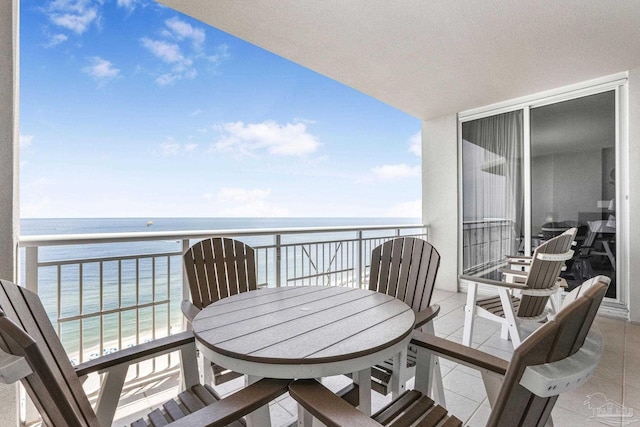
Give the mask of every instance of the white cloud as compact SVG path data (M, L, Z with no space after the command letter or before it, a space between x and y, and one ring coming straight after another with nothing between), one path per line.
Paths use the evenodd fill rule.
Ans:
M264 200L271 194L271 190L256 189L246 190L248 189L227 187L222 189L218 193L218 200L222 202L241 203L246 203L258 200Z
M230 56L229 49L228 45L225 44L221 44L215 47L215 53L211 55L205 55L209 62L214 65L218 65L222 60L227 58Z
M19 141L20 148L26 148L31 146L33 141L34 137L33 135L26 135L20 134Z
M141 38L141 44L155 56L168 63L175 63L184 60L180 47L176 44L158 40L154 40L147 38Z
M289 211L273 204L268 201L272 191L268 189L250 189L227 187L220 190L216 196L218 206L224 206L220 212L222 216L247 217L264 217L285 216L289 215ZM209 200L213 200L214 196L208 192L203 197Z
M49 20L54 24L79 34L85 33L91 24L98 21L99 17L97 8L90 2L86 0L57 0L50 3L47 9Z
M194 117L199 115L203 112L202 111L201 109L197 109L193 111L190 115Z
M175 43L172 43L160 40L154 40L144 37L141 41L142 45L155 56L163 61L172 65L171 71L160 75L155 80L158 85L163 86L169 85L183 78L187 78L192 79L197 75L197 71L193 67L193 60L185 57L179 45Z
M422 216L422 204L421 200L417 200L399 204L391 207L387 212L387 216L394 217L418 217L418 218Z
M120 7L127 9L129 11L133 11L135 8L140 2L139 0L117 0L117 6Z
M47 195L43 195L42 197L33 197L28 200L21 200L20 207L20 216L23 218L29 218L46 217L50 216L52 209L52 204L51 197Z
M50 47L54 47L68 40L68 37L64 34L58 33L60 34L53 34L48 36L49 38L49 42L44 45L44 46L48 48Z
M172 84L177 80L181 77L180 76L172 74L164 74L159 76L155 79L156 83L160 86L164 86Z
M170 141L160 144L159 149L159 154L166 157L177 156L186 153L192 152L196 150L199 144L194 143L182 144L171 141L170 137Z
M204 30L194 27L188 23L179 19L177 16L165 21L165 23L174 37L179 40L188 39L192 42L194 49L201 49L206 37Z
M180 151L181 146L177 143L168 142L166 143L162 143L160 146L160 153L164 156L170 156L177 155Z
M104 81L118 77L120 70L114 67L111 62L102 58L96 56L89 59L90 60L91 65L82 68L82 71L87 74L98 80Z
M421 132L417 132L417 133L411 136L410 139L410 144L409 151L419 157L421 157L422 153L422 139Z
M159 33L161 37L157 38L144 37L140 39L141 45L155 56L170 66L170 70L159 70L155 77L156 83L161 86L171 85L182 79L192 79L199 75L195 65L197 61L205 62L209 69L215 68L223 59L229 57L228 48L224 43L216 47L214 53L210 54L204 51L206 36L204 29L198 28L181 19L175 17L165 21L165 28Z
M419 177L421 172L421 166L409 166L403 163L402 164L386 165L374 168L372 171L375 177L381 180L385 180L385 181L401 179L411 177Z
M309 133L305 123L289 123L282 125L272 121L265 121L261 123L250 123L236 122L224 123L216 128L221 132L221 138L214 144L215 149L223 151L231 151L243 155L250 155L261 150L265 150L270 154L288 156L301 156L315 152L320 145L317 137Z

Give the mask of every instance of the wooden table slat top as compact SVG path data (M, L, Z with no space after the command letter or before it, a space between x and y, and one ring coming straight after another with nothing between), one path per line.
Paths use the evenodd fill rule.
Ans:
M371 354L402 341L411 334L415 320L414 311L401 301L387 295L367 290L337 287L292 287L262 289L229 297L210 305L197 315L193 323L193 330L200 343L216 353L238 359L260 363L281 364L318 364L352 359Z

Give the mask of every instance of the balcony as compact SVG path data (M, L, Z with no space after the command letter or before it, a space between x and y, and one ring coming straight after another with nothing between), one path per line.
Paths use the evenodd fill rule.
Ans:
M268 287L306 285L365 286L371 250L385 240L401 235L428 237L428 228L422 224L405 225L317 228L221 230L79 235L24 236L20 239L21 257L21 283L28 288L38 291L73 364L122 348L183 330L185 326L179 307L181 299L188 298L188 288L183 277L181 254L193 242L213 235L238 238L252 245L257 251L258 283ZM640 397L631 382L638 353L639 328L619 320L601 318L596 322L605 337L605 355L596 376L582 388L561 398L554 412L556 423L563 425L582 425L592 415L589 407L583 405L587 395L599 392L628 408L639 407ZM179 382L176 358L165 356L130 370L114 425L123 425L131 418L172 396ZM463 366L443 363L444 381L449 410L471 426L485 423L489 408L480 378L473 375ZM432 301L441 306L441 312L435 323L435 334L460 343L462 337L464 294L435 290ZM506 359L510 358L512 346L499 338L499 330L492 324L483 324L481 333L474 337L473 346ZM295 423L296 407L289 397L283 397L271 404L271 415L274 427ZM93 400L97 397L99 384L97 376L84 383ZM224 395L242 386L242 379L237 379L220 387L219 392ZM342 376L328 379L328 385L339 389L345 380ZM374 394L373 408L379 407L391 398ZM38 415L27 405L25 419L34 420ZM467 240L478 242L478 225L472 227L476 236Z

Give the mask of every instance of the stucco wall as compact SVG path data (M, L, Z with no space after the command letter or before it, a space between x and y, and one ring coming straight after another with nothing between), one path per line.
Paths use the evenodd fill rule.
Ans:
M17 233L13 219L18 218L17 179L17 154L14 139L16 131L15 118L17 111L17 99L14 95L14 87L17 87L17 54L14 54L14 45L17 41L13 31L13 0L0 0L0 77L0 138L0 274L0 278L13 280L15 262L14 255L14 240Z
M457 238L458 223L457 174L457 115L451 115L422 123L422 145L423 183L422 188L423 210L422 215L424 223L429 225L429 240L441 255L441 262L436 283L437 288L450 291L457 291L457 261L458 257Z
M17 102L14 89L17 88L17 38L18 30L14 31L14 21L17 26L17 18L18 0L0 0L0 278L13 280L15 263L14 254L14 242L18 232L17 227L18 218L17 165L17 150L15 146ZM0 384L0 426L12 426L17 424L17 385L8 385Z
M640 68L629 71L628 93L629 97L629 154L628 158L629 166L629 199L619 201L629 205L629 246L628 250L629 258L629 298L630 320L640 323L640 262L640 227L636 226L637 216L640 211L640 166Z

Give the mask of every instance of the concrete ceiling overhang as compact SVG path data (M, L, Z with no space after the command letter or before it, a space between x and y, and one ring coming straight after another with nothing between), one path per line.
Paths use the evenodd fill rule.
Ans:
M158 0L163 4L360 91L416 117L426 120L640 67L640 3L636 0L467 0Z

